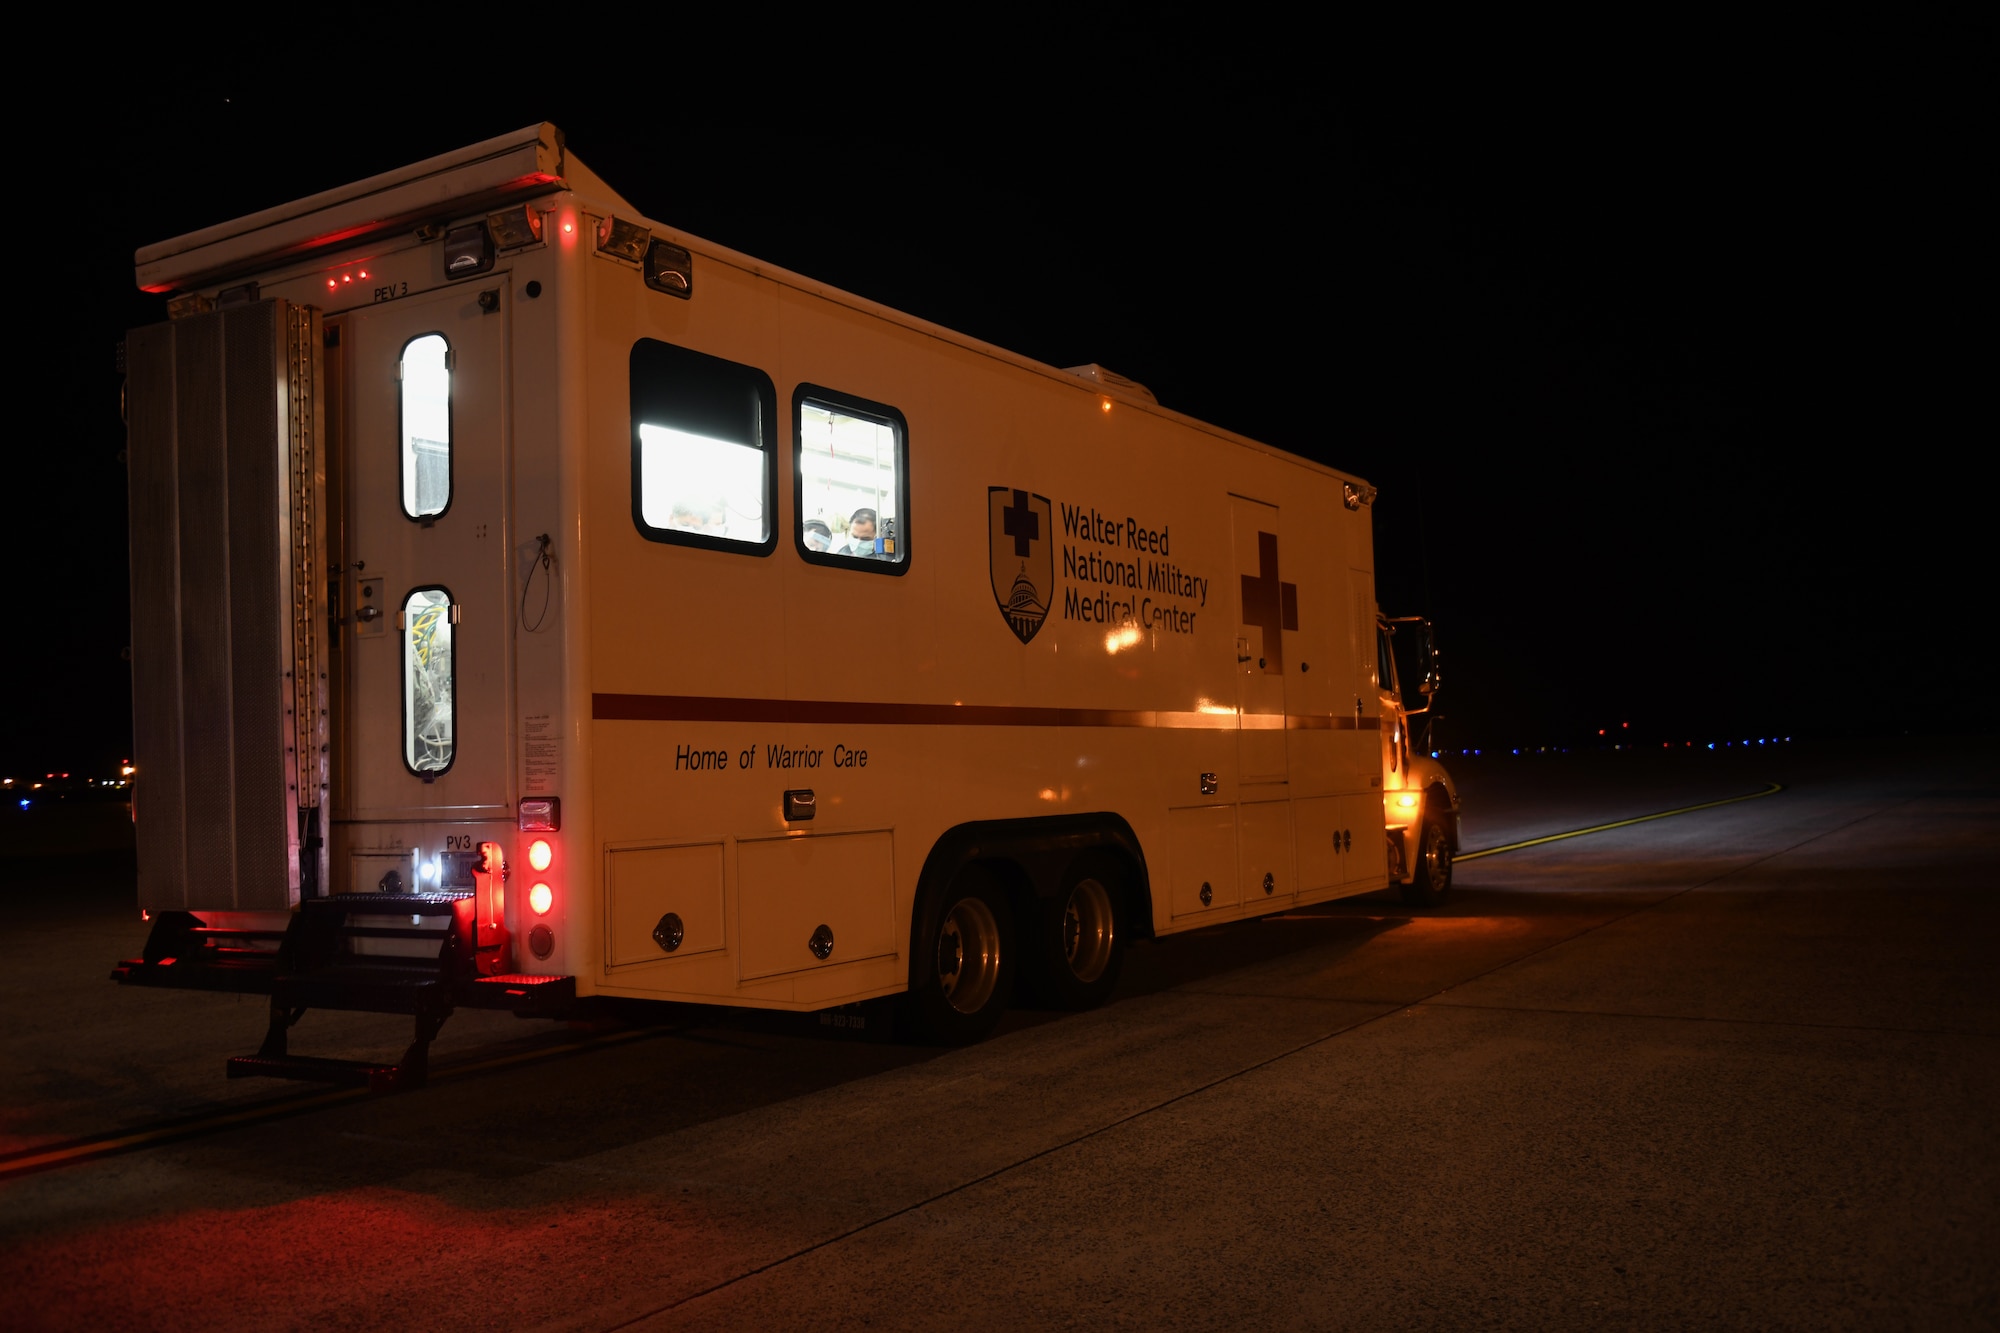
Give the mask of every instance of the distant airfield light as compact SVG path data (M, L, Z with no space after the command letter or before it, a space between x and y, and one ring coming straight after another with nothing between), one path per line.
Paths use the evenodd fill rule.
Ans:
M136 768L128 762L120 767L121 776L129 778L136 774Z

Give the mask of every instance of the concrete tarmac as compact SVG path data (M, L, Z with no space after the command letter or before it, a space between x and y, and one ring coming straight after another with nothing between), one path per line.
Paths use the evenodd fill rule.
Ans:
M1999 795L1988 749L1933 746L1857 753L1635 754L1460 760L1468 846L1487 846L1786 783L1781 794L1463 863L1451 902L1417 913L1384 892L1138 946L1114 1002L1088 1015L1017 1013L983 1046L939 1053L796 1021L683 1016L660 1028L595 1034L477 1014L451 1020L429 1089L403 1097L339 1097L222 1078L222 1057L255 1048L261 1002L123 990L101 978L144 937L129 900L129 853L0 860L0 899L19 929L0 991L0 1147L17 1155L83 1136L238 1110L242 1122L163 1145L10 1178L0 1154L0 1279L10 1326L731 1328L1138 1327L1995 1327L2000 1321ZM406 1038L394 1020L311 1014L295 1044L316 1053L388 1053Z

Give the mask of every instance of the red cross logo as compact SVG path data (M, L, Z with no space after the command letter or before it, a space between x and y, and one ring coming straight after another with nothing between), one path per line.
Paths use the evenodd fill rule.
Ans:
M1030 506L1025 490L1015 489L1012 493L1012 504L1002 510L1004 535L1013 539L1015 556L1023 558L1030 555L1032 542L1040 537L1038 516Z
M1279 579L1278 544L1276 535L1260 531L1258 535L1259 575L1241 575L1241 588L1243 623L1257 627L1262 631L1262 649L1263 669L1270 674L1283 674L1283 640L1281 630L1298 630L1297 588L1295 583L1281 583Z

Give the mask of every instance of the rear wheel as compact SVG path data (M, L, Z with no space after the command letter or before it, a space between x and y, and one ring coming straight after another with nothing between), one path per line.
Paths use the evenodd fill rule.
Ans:
M1067 876L1059 893L1038 904L1038 923L1033 944L1037 998L1054 1007L1075 1010L1091 1008L1103 1002L1116 986L1125 948L1116 909L1113 881L1101 871L1082 871Z
M1013 924L1005 895L989 873L976 866L961 872L944 894L931 900L917 936L907 1013L918 1035L951 1044L969 1044L988 1035L1005 1010L1011 994L1014 967Z
M1411 883L1402 889L1404 902L1416 906L1434 906L1442 903L1448 895L1453 874L1453 857L1449 837L1442 818L1434 814L1427 814L1422 823L1417 847L1415 873Z

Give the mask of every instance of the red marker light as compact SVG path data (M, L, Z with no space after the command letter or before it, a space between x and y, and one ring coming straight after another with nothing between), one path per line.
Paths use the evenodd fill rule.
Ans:
M352 275L343 275L342 281L352 283Z
M536 915L546 915L552 906L553 896L552 891L546 883L537 882L529 890L529 905Z
M330 289L337 289L337 283L335 280L330 278L328 281L328 285Z
M552 863L553 857L552 847L547 840L537 839L531 843L528 852L529 865L537 872L546 871Z
M574 223L566 220L562 225L562 230L566 233L574 233Z

